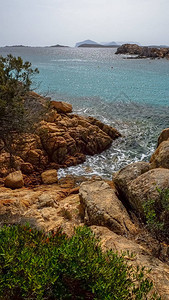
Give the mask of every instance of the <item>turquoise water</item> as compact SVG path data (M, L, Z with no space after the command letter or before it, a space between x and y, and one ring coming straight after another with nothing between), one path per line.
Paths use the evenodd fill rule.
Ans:
M162 129L169 126L169 61L165 60L152 60L148 59L144 60L126 59L125 55L119 56L115 55L115 49L51 48L15 48L8 47L4 48L0 48L0 54L5 55L9 53L23 58L32 62L33 67L38 67L40 72L34 79L34 84L33 88L38 92L44 95L50 96L54 99L67 101L73 104L74 112L83 115L91 115L117 128L123 134L123 138L118 140L113 143L111 148L99 155L92 157L88 157L86 162L82 165L70 168L66 170L60 170L60 176L66 173L75 173L81 175L85 175L90 166L89 175L96 174L110 178L113 172L130 162L141 160L148 160L151 154L155 150L158 135Z

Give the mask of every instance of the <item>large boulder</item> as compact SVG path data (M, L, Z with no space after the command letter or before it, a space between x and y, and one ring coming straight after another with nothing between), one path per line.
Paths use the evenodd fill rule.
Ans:
M22 172L20 171L16 171L11 173L5 178L5 186L9 188L15 189L20 188L24 186L24 182Z
M44 172L41 174L42 182L45 184L52 184L58 182L57 171L58 170L52 169L50 170L48 170Z
M139 176L150 170L150 164L146 162L135 162L137 163L132 163L121 169L113 175L113 181L119 193L120 194L124 197L127 198L128 196L128 187L132 180L136 179Z
M160 135L158 139L158 145L159 147L160 143L169 139L169 128L167 128L163 130Z
M155 200L155 204L156 208L159 204L160 202L160 194L158 190L156 189L164 190L169 188L169 170L162 168L158 168L149 171L141 175L131 182L128 187L128 199L130 203L130 204L137 214L144 217L144 210L143 205L149 200ZM165 213L161 210L161 214Z
M53 108L57 110L57 112L62 113L71 113L72 111L72 105L68 103L60 101L51 101L50 104L51 108Z
M81 204L81 214L83 219L86 224L91 225L98 225L105 226L115 232L119 234L125 234L134 231L134 227L126 210L119 199L118 199L116 195L115 190L111 189L109 185L103 181L94 181L92 182L85 182L81 184L79 191L80 200Z
M161 142L156 150L151 157L150 161L151 165L151 168L158 168L160 167L169 169L169 140L164 140L166 141Z

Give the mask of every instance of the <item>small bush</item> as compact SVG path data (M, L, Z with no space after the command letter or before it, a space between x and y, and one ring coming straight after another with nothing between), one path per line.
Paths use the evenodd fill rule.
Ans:
M169 189L162 190L158 189L157 190L159 194L159 198L158 201L151 199L145 202L143 206L146 219L147 226L149 230L153 233L158 240L164 240L169 242Z
M80 227L75 230L75 234L69 239L59 228L56 233L52 232L46 235L42 232L30 228L28 225L22 226L6 226L0 229L0 299L6 300L9 299L51 299L98 299L103 300L116 299L120 300L125 299L148 299L147 296L152 287L152 283L144 277L145 273L144 268L135 270L125 262L124 255L119 256L112 251L103 253L93 233L86 227ZM157 299L155 294L150 299Z

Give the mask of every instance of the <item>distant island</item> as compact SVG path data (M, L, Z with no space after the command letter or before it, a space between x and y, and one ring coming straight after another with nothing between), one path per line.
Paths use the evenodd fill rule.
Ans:
M144 48L144 54L146 48L153 49L151 48L161 49L168 49L169 47L169 46L165 45L152 45L144 46L139 43L133 42L123 42L119 41L115 42L116 41L106 42L96 42L92 40L88 39L80 42L77 42L74 47L77 48L118 48L124 45L131 45L131 49L129 50L128 54L131 54L130 51L132 52L134 51L135 52L135 50L132 50L138 48L137 49L140 54L140 49ZM20 44L14 44L16 45L11 45L1 46L4 48L40 48L68 48L72 46L70 46L58 44L42 46L32 46ZM128 49L129 48L128 46L126 51L123 46L119 51L125 51L125 54ZM142 52L141 56L145 56L148 54L144 55ZM137 54L139 54L138 53L134 53ZM166 52L165 50L163 51ZM138 49L139 47L139 51Z
M7 45L4 47L28 47L30 46L20 45L10 45L12 46Z
M94 48L92 47L97 48L113 48L115 47L116 48L120 46L115 42L113 41L114 42L104 43L98 43L94 41L90 40L84 40L84 41L76 43L75 47L90 47Z
M95 44L97 45L93 44L82 44L78 46L78 48L82 47L95 48L116 48L120 46L118 45L109 45Z
M58 44L49 46L50 47L55 47L53 48L59 47L63 47L61 48L66 47L70 47L68 46Z

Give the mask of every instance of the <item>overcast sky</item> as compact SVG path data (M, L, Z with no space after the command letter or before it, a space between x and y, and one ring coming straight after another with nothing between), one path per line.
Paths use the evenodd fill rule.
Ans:
M41 46L59 44L74 46L76 42L87 39L91 39L98 42L123 41L134 41L143 44L165 44L169 45L169 0L0 0L0 46L19 44L35 46Z

